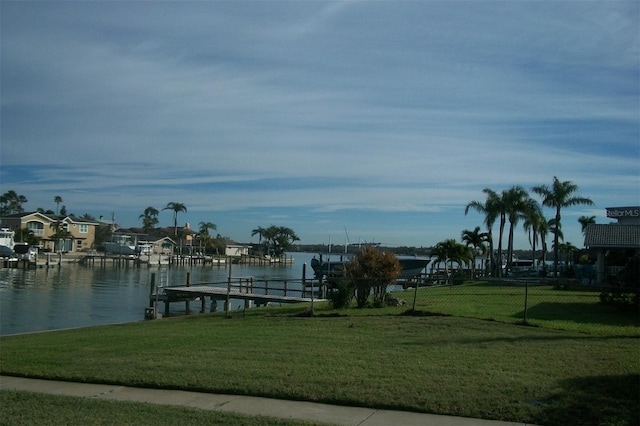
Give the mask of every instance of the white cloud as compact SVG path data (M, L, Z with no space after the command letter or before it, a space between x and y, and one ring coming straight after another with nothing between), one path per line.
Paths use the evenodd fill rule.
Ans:
M2 187L15 189L44 206L56 194L87 210L127 210L133 222L142 208L178 199L190 207L188 214L263 211L272 218L286 217L310 231L332 214L336 221L357 211L379 214L394 222L393 215L450 215L450 225L437 225L443 229L463 228L471 219L452 216L488 186L500 190L518 183L526 187L551 181L553 176L575 181L599 205L634 204L638 199L639 60L638 2L550 2L542 3L414 2L210 3L109 3L3 3L2 27ZM389 227L401 238L422 224L401 220L408 230L371 221L371 226ZM35 176L21 176L20 169L29 169Z

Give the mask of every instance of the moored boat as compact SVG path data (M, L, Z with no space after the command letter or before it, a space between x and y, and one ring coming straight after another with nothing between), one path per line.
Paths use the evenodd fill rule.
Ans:
M314 257L311 261L311 265L314 271L316 278L332 276L339 276L343 274L345 264L352 260L355 255L351 253L327 253L319 255L319 258ZM400 256L396 255L402 269L399 279L409 279L413 278L422 272L427 267L431 260L431 258L414 256Z
M10 257L14 252L13 247L14 249L15 244L14 240L15 232L7 228L0 228L0 257Z
M107 253L113 254L124 255L137 255L140 251L134 241L133 243L131 236L122 234L117 235L113 235L112 241L103 243L104 246Z

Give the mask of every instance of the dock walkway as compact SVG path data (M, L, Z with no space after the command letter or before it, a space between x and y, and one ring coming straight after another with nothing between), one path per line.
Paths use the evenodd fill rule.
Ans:
M201 302L200 312L204 314L206 301L210 298L212 306L211 311L217 310L217 301L223 301L225 311L230 311L230 300L239 300L244 301L244 307L249 308L254 305L259 306L271 303L306 303L323 302L327 300L313 295L314 288L309 289L308 282L297 280L278 281L272 280L255 281L252 277L233 277L226 282L191 284L188 278L187 285L155 287L152 282L152 288L149 296L150 304L145 314L146 318L151 319L156 317L158 310L158 302L164 302L165 316L169 316L170 304L176 302L186 302L186 311L190 311L189 302L197 300Z

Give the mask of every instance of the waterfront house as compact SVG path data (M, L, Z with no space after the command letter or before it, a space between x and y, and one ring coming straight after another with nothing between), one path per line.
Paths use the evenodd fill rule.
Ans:
M165 255L173 253L176 246L176 243L169 237L164 237L159 239L147 242L152 245L152 254L161 254Z
M250 246L241 244L229 239L225 239L225 255L231 257L240 257L249 255Z
M1 218L1 226L10 228L15 231L22 229L28 229L38 241L38 249L45 251L79 252L88 250L93 247L95 239L96 229L99 224L95 221L83 219L72 216L59 216L37 212L10 215Z

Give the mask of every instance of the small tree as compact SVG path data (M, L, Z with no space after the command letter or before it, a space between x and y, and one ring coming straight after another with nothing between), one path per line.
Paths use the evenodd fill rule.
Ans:
M385 301L387 286L395 281L400 275L402 270L398 260L393 253L381 251L376 248L371 246L367 246L358 253L345 267L345 276L348 281L352 282L356 293L357 308L362 308L366 306L370 294L373 289L374 300L373 303L377 308L383 306Z

